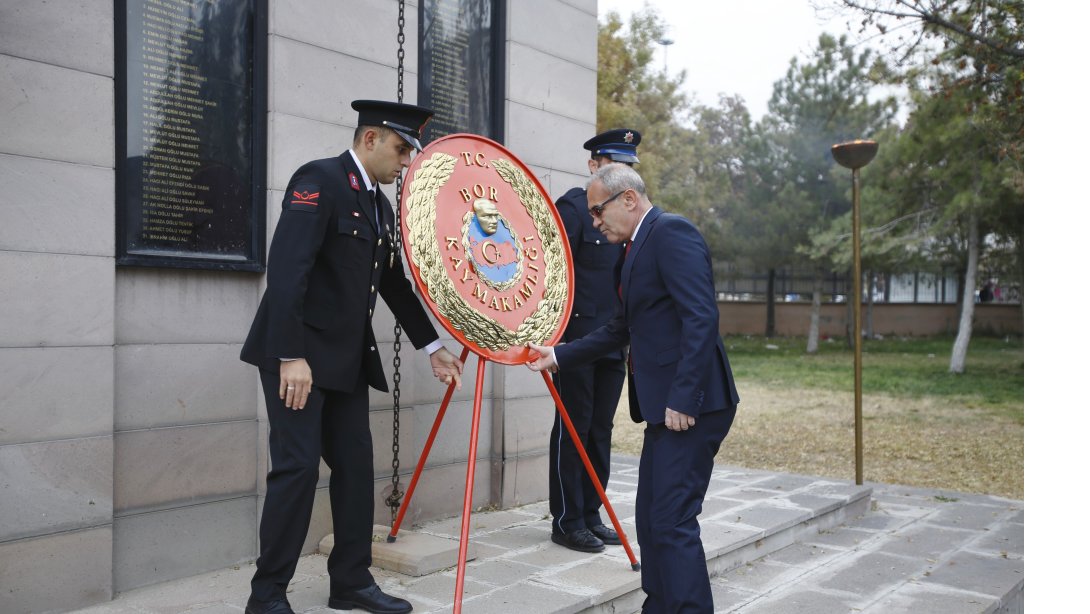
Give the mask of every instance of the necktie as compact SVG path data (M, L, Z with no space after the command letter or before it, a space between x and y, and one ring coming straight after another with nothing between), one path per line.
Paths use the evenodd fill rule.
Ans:
M370 196L372 204L374 208L375 217L376 223L376 227L381 229L381 208L379 207L377 195L377 187L375 187L373 191L369 191Z

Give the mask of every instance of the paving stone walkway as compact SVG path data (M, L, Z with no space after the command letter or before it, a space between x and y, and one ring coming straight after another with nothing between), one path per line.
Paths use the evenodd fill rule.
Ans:
M717 466L701 518L703 540L707 552L717 613L768 614L921 613L1022 613L1024 502L991 497L879 484L856 485L838 480ZM471 524L472 559L466 570L462 610L468 614L638 613L642 597L638 578L621 546L590 556L552 544L546 501L513 509L474 514ZM144 614L239 613L243 610L254 565L250 564L126 592L108 603L78 611L84 614ZM376 568L375 575L385 591L410 599L419 614L451 612L457 569L448 567L418 577ZM303 556L287 596L297 612L312 614L337 612L326 607L328 581L323 554ZM638 555L632 523L637 475L637 458L615 457L608 495ZM401 531L400 541L412 533L457 542L461 518L452 518Z

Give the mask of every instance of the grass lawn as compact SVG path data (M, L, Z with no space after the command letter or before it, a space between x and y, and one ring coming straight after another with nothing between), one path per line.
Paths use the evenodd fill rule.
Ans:
M863 347L864 480L1023 498L1024 444L1023 440L1024 382L1022 339L973 338L964 375L948 373L952 338L866 340ZM724 340L742 400L734 426L717 458L721 463L854 480L854 407L853 352L842 339L823 343L817 355L806 355L804 338L729 337ZM624 396L615 421L614 448L626 453L639 454L643 428L630 422Z

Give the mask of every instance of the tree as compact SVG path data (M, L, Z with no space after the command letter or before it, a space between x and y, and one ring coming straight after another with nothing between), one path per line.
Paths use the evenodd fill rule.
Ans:
M838 39L822 33L816 50L805 64L794 57L785 77L776 83L769 104L769 114L758 124L746 149L746 162L755 173L746 195L748 206L737 215L741 248L753 263L769 271L768 284L766 335L771 336L775 331L773 286L776 268L802 261L805 253L817 270L813 308L815 314L820 307L821 279L829 261L820 253L807 249L812 243L812 237L824 231L832 220L850 210L850 182L831 157L831 144L873 135L891 122L896 107L892 98L869 102L873 61L871 51L857 52L843 36ZM816 318L812 318L812 337L816 339Z
M933 54L934 48L929 42L938 40L945 50L956 45L978 57L989 56L1001 63L1022 63L1024 56L1024 42L1022 34L1024 19L1024 3L1019 0L841 0L843 5L862 14L861 31L872 27L885 37L890 46L890 52L909 63L916 54Z
M676 147L671 172L660 179L659 201L671 209L683 213L701 228L714 260L721 262L734 260L737 256L733 220L735 211L740 207L749 171L743 164L744 147L752 137L753 127L749 112L740 97L721 95L718 107L699 105L689 114L693 129L680 128L675 136Z
M920 222L926 211L904 211L896 207L897 203L882 187L889 176L896 176L903 171L902 161L898 159L896 145L901 133L899 126L891 125L885 129L870 136L880 144L879 155L861 173L861 257L864 281L868 291L868 310L872 307L870 288L876 273L912 272L931 268L932 263L919 248L928 241L928 225ZM851 210L834 219L826 228L810 234L810 244L800 250L817 262L821 262L834 271L850 270L853 265L852 226ZM817 342L816 313L812 312L810 337L808 347L811 352ZM850 177L850 171L842 168L837 170L845 177ZM850 186L846 188L845 198L850 198Z
M980 285L977 279L982 250L986 250L985 237L1012 237L1020 234L1021 193L1011 185L1007 165L993 155L992 144L986 132L979 129L974 113L965 114L973 106L957 94L949 96L927 96L912 114L905 132L890 148L890 163L901 166L896 171L882 174L875 183L894 206L895 214L916 215L927 231L917 246L939 261L955 264L961 271L961 290L958 334L952 351L950 370L960 374L964 369L964 360L971 334L974 309L974 290ZM1018 211L1017 220L1011 220L1013 211Z
M673 78L652 67L655 47L666 31L655 11L647 6L643 11L634 12L626 29L618 13L611 11L599 25L598 41L597 128L599 132L620 127L629 127L639 130L643 137L639 150L640 163L639 170L653 198L658 196L661 180L675 167L675 140L684 139L684 131L676 118L683 117L690 104L688 98L680 89L685 78L684 72Z
M736 198L741 144L747 137L750 126L749 114L740 99L723 96L718 107L692 107L689 97L680 90L686 76L683 72L674 78L652 67L655 47L666 31L654 9L646 8L633 14L626 28L615 11L608 13L599 27L598 115L597 126L599 131L625 126L640 130L643 136L639 151L639 170L655 203L667 210L685 215L701 229L715 260L731 258L730 223L731 204Z
M975 289L982 249L989 245L1022 276L1024 174L1024 6L1020 0L841 0L842 5L862 14L862 28L875 28L890 44L892 67L888 80L908 85L914 92L915 109L900 145L907 151L905 173L887 185L891 194L903 197L903 208L935 208L932 245L951 247L964 272L958 333L951 353L950 372L963 373L972 327Z

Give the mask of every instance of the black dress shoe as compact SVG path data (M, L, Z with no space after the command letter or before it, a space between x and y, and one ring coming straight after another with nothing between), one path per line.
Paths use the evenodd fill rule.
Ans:
M551 539L555 543L577 551L591 553L596 553L604 551L604 543L589 530L584 528L575 530L567 533L558 533L554 532Z
M620 545L621 541L619 535L614 529L603 524L590 527L591 533L606 545Z
M360 608L374 614L404 614L412 611L412 605L406 600L383 593L377 584L364 588L330 595L328 606L333 609L344 610L350 610L354 608Z
M295 614L286 598L281 598L265 602L257 600L251 596L246 603L245 614Z

